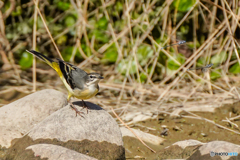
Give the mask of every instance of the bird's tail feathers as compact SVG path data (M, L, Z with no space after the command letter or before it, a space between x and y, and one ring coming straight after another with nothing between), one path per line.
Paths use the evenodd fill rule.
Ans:
M55 69L54 65L53 61L54 62L53 60L38 52L33 50L25 50L28 52L32 54L41 60L45 62L49 65L54 69Z

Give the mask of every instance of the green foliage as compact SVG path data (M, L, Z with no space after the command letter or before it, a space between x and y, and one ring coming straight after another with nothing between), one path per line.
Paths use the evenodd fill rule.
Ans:
M147 79L147 75L143 73L140 73L140 79L143 84L144 81L145 83Z
M106 30L108 25L108 21L107 21L106 17L101 17L103 18L100 18L96 24L96 28L98 28L102 30Z
M81 47L83 51L87 56L91 56L92 52L91 54L91 50L90 47L85 44L81 44Z
M236 74L240 73L240 66L238 62L236 63L232 66L230 67L229 72L235 74Z
M32 66L33 58L32 54L29 53L25 51L25 53L24 51L19 62L19 66L20 65L22 69L26 69L31 67Z
M57 40L56 43L59 45L65 44L67 40L67 36L65 35L60 36Z
M129 60L125 59L123 59L118 63L117 67L117 71L122 74L125 75L126 75L128 70L129 70L129 74L133 74L137 73L137 68L136 68L137 66L134 60L133 59Z
M173 6L179 10L177 11L185 12L189 11L191 8L196 2L196 0L174 0L173 2Z
M223 51L218 54L213 55L211 58L211 63L216 64L220 64L225 61L226 61L227 57L226 51Z
M71 5L69 2L57 1L57 8L62 10L65 11L69 9Z
M116 47L114 44L112 45L105 51L104 56L102 60L103 63L107 63L108 62L112 63L116 62L118 56L118 52Z
M74 16L70 15L68 15L64 20L65 25L68 27L69 27L73 26L76 22L76 20Z
M67 46L62 52L63 59L66 61L70 61L70 59L72 55L74 47L70 46ZM76 52L75 57L81 58L82 60L82 57L78 49L76 49Z
M76 54L72 54L78 38L80 41L81 49L88 58L92 55L93 50L97 52L100 51L99 56L96 53L93 58L101 65L107 65L115 63L117 72L125 76L128 69L130 75L136 77L137 73L137 66L133 51L133 47L138 40L142 40L135 52L137 58L137 62L144 71L139 69L141 82L146 82L151 69L154 65L153 79L161 80L164 76L169 75L177 70L184 63L186 58L180 54L175 54L172 48L168 49L169 53L181 64L176 63L173 59L169 58L164 52L160 51L159 56L155 57L156 52L159 46L163 44L170 37L172 43L172 38L176 37L187 41L186 45L188 49L186 52L192 52L195 46L192 38L196 38L196 47L198 48L206 41L208 34L208 27L203 20L202 16L210 17L208 11L195 15L193 11L185 20L176 31L176 35L167 36L172 31L173 31L186 14L196 2L196 0L173 0L171 6L164 6L165 1L156 1L153 8L148 1L135 1L128 3L131 1L113 1L103 4L101 1L93 0L88 1L86 13L84 9L85 1L74 1L75 6L68 0L55 0L45 3L39 3L39 7L53 37L64 59L68 61L75 56L74 59L78 61L83 60L78 48ZM31 48L34 20L34 4L27 1L15 1L15 7L7 19L3 18L6 34L5 36L9 42L12 50L21 42L24 48L19 52L15 52L17 60L22 68L26 68L30 67L32 62L31 55L25 53L19 54L26 49ZM37 45L41 52L55 50L52 44L41 19L38 14L37 25ZM197 61L197 66L205 66L209 61L215 65L224 63L228 56L228 51L223 51L218 54L211 53L203 54ZM237 63L230 67L229 72L235 74L240 73L240 65ZM10 1L5 0L1 10L3 14L9 9L11 5ZM215 70L210 72L212 80L220 77L220 71ZM123 55L122 59L118 59L118 50L116 43L120 46ZM197 35L193 37L194 29L193 24L195 18L199 24L195 26ZM230 61L237 60L236 54L232 54ZM221 15L219 15L223 11L219 10L217 18L221 21ZM150 26L154 28L148 33ZM75 7L81 7L77 11ZM166 27L164 30L163 23ZM127 2L129 6L125 6ZM168 10L168 14L164 13ZM225 39L224 35L221 39ZM153 65L157 60L157 64ZM175 9L177 14L174 14Z
M211 71L210 76L211 80L216 80L216 79L221 77L221 70L219 69L217 70Z
M143 44L137 49L136 54L136 56L139 64L143 69L144 67L152 57L154 53L153 49L149 45L145 44ZM137 73L137 67L136 62L133 55L132 56L131 60L123 59L118 63L117 67L117 71L122 74L125 75L126 75L128 68L129 70L129 74L136 75ZM147 79L147 75L145 73L141 72L140 73L140 78L141 82L145 82ZM148 69L147 68L147 73L149 73L151 69L150 65Z
M22 14L22 10L20 6L17 6L15 10L11 13L13 17L14 16L18 16Z
M184 65L185 59L183 55L179 53L179 54L174 55L176 56L172 56L181 64L179 64L172 59L169 58L167 61L168 69L173 70L177 70L183 63Z
M103 17L98 20L95 19L97 18L91 19L90 23L93 25L94 25L94 29L92 30L90 30L90 37L93 37L94 36L96 40L99 44L103 44L108 42L110 38L106 33L107 28L108 26L108 22L106 18L107 17Z
M143 44L138 48L137 53L137 58L141 66L146 65L146 64L153 55L154 52L152 48L150 48L152 47L146 44Z
M142 44L137 50L136 55L139 65L143 66L142 67L147 64L147 63L153 55L153 51L151 47L150 46L146 44ZM122 59L118 65L117 68L118 72L119 72L125 75L127 71L127 68L130 67L129 72L131 74L136 74L137 72L137 66L134 58L131 58L131 60ZM146 75L142 74L142 77L144 81Z

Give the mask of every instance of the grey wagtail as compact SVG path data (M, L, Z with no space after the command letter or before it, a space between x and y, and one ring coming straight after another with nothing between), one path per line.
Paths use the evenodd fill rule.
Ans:
M70 101L71 97L75 97L82 100L85 109L86 108L87 110L87 114L88 112L88 107L84 101L85 100L90 98L94 96L98 93L99 89L98 83L103 78L100 74L96 73L91 73L87 74L86 72L75 66L69 63L59 59L56 60L58 61L53 61L53 60L38 52L33 50L28 50L26 51L34 55L49 65L57 72L64 84L68 91L68 95L67 99L70 104L71 108L76 111L76 117L78 113L81 116L80 112L77 109Z

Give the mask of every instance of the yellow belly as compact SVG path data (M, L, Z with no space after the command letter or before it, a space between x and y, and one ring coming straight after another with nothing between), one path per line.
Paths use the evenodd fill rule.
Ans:
M77 89L73 90L72 96L73 96L79 99L85 100L90 98L94 96L98 93L98 89L96 88L95 90L91 90L87 89L81 91Z

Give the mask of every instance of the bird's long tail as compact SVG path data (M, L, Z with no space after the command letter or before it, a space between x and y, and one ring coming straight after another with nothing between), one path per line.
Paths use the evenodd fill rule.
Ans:
M55 64L56 62L42 54L36 51L32 50L25 50L28 52L32 54L41 60L45 62L49 65L54 69L56 70L56 65Z

